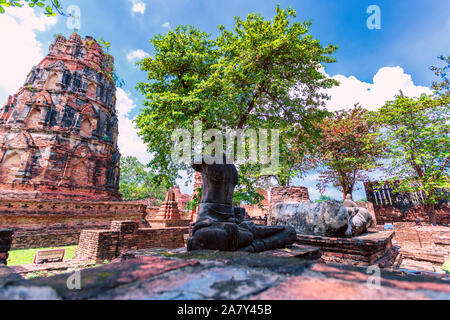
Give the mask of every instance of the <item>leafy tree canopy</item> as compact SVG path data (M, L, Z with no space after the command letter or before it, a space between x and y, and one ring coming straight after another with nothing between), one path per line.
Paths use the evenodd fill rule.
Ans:
M153 198L156 206L164 200L166 193L170 186L168 183L156 183L154 179L155 178L155 174L148 170L143 164L139 162L137 158L129 156L121 159L121 166L119 190L122 195L123 199L128 201L133 200L149 199Z
M280 159L289 174L295 175L293 160L289 160L289 141L301 131L310 128L311 121L323 117L323 102L327 97L322 90L337 83L320 72L324 64L336 61L331 56L338 47L331 45L324 47L309 34L310 22L295 22L296 12L292 9L284 10L278 7L273 20L265 20L260 14L249 14L245 20L236 17L234 30L229 30L219 25L220 35L212 40L211 35L191 26L179 26L163 35L159 35L151 40L154 50L154 55L139 62L140 68L148 74L148 81L139 83L138 88L145 96L144 106L137 118L136 123L140 135L154 156L151 166L173 180L180 169L185 169L186 165L172 162L171 153L173 145L171 134L176 129L187 129L193 132L194 119L201 121L204 129L216 128L225 132L230 129L280 129Z
M450 187L449 179L450 149L449 97L448 93L441 95L423 95L419 98L410 98L401 94L381 108L374 114L374 118L382 127L378 137L388 145L387 154L389 161L385 167L387 173L397 190L410 192L423 191L427 197L427 205L436 204L439 197L438 189ZM434 220L434 206L431 206L431 216Z
M329 183L341 190L345 199L346 195L353 193L356 182L367 180L365 172L372 170L378 166L378 161L383 150L384 144L377 141L374 135L378 129L377 123L368 117L368 112L359 105L355 105L353 109L346 111L339 111L326 118L321 122L316 125L321 131L320 137L317 141L317 145L309 160L309 164L313 167L321 166L326 168L320 172L320 182L318 186L323 192Z
M434 72L436 76L441 78L441 82L433 82L433 87L438 95L449 94L450 90L450 81L447 74L450 68L450 56L446 57L442 55L437 58L442 62L446 63L446 66L438 66L440 67L434 66L430 67L430 70Z
M0 13L5 13L5 8L10 7L15 7L22 8L25 4L32 8L36 7L44 9L44 14L48 16L55 16L58 14L65 15L61 6L58 0L0 0Z
M394 190L401 192L418 192L425 195L425 203L431 223L436 224L435 205L442 197L441 189L450 187L449 171L450 155L450 141L449 137L450 131L449 111L450 99L449 80L446 74L450 67L450 57L439 56L439 60L445 62L446 66L434 67L429 68L442 80L433 82L434 93L430 95L423 95L417 99L404 96L402 92L377 111L372 113L372 119L380 125L380 130L377 134L378 140L387 146L385 154L388 160L383 168L387 175L389 183Z

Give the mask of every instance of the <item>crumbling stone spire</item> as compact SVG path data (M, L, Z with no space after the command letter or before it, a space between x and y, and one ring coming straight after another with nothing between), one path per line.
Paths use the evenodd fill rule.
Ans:
M167 192L166 198L164 202L160 208L156 216L157 221L158 220L177 220L181 219L180 213L178 207L178 206L173 188Z
M112 76L114 59L111 55L104 53L100 45L91 37L82 38L74 33L69 39L59 35L50 47L48 55L30 71L24 84L17 93L10 97L0 112L0 197L6 198L33 199L99 200L104 201L121 199L118 188L120 154L117 146L118 122L116 111L116 89Z

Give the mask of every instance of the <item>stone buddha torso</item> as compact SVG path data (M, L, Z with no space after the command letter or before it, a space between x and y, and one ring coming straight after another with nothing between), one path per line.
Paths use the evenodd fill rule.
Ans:
M233 204L233 196L234 190L238 182L238 173L234 164L215 164L209 165L204 163L202 164L194 164L193 168L202 174L203 186L202 200L199 206L198 218L193 227L192 232L192 236L188 240L187 247L188 251L206 249L212 250L231 251L241 250L251 252L259 252L284 247L295 242L296 238L295 230L291 227L277 226L262 226L256 225L250 221L244 220L245 213L245 209L241 208L235 208Z
M209 219L213 221L222 222L230 221L230 219L234 219L233 198L234 190L238 182L238 173L236 167L233 165L219 164L208 165L204 164L197 164L193 166L195 170L202 174L203 188L202 197L199 209L198 220Z

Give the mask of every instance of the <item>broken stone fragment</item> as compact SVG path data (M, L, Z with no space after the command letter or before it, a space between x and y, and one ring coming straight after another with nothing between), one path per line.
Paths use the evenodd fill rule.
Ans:
M270 210L268 224L274 226L293 226L297 233L302 234L331 237L353 237L365 233L372 223L372 218L368 210L358 207L352 207L346 208L342 203L335 201L329 201L321 203L281 203L273 205Z
M330 201L321 203L280 203L272 206L269 215L268 225L291 226L295 229L297 233L304 234L324 236L343 236L348 227L350 217L348 212L342 204L336 201Z

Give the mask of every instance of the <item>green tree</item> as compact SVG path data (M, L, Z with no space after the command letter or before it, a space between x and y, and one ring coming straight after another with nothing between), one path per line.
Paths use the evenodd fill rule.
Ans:
M377 141L374 135L377 131L378 127L375 121L371 120L367 111L357 104L353 108L347 111L337 111L316 125L321 131L320 138L317 140L318 144L311 156L310 163L314 168L318 166L325 167L320 172L320 182L318 186L323 192L330 183L339 189L343 194L343 200L347 194L353 194L356 182L367 180L365 173L378 167L378 161L383 150L383 144Z
M127 201L154 198L155 200L155 205L159 204L164 200L166 193L170 186L169 184L162 183L159 181L155 181L155 174L147 169L142 163L140 163L136 157L129 156L121 159L121 167L119 189L123 199Z
M21 8L26 4L32 8L36 7L44 9L44 14L48 16L56 16L57 14L64 15L63 10L58 0L0 0L0 13L5 13L5 7L16 7Z
M447 72L449 71L450 67L450 56L446 57L442 55L437 58L446 64L446 66L441 67L443 66L437 67L439 66L434 66L430 67L430 70L434 72L437 77L441 78L441 82L433 82L432 86L438 95L448 95L450 91L450 81L448 77L447 76Z
M278 7L273 20L265 20L260 14L249 14L245 20L236 17L234 30L228 30L219 25L220 34L216 39L192 26L179 26L163 35L158 35L150 41L154 48L154 55L139 62L141 69L147 73L148 82L139 83L138 88L145 96L144 107L136 119L136 125L143 140L154 157L150 164L155 169L174 180L179 170L186 169L186 165L173 162L171 158L172 145L171 136L174 129L187 129L192 133L195 119L201 121L204 129L216 128L224 131L236 129L277 129L281 130L280 143L280 159L289 175L296 175L293 160L289 162L289 142L297 133L297 126L308 128L310 121L324 113L321 109L327 96L321 92L325 88L329 88L338 83L322 74L323 64L335 62L331 56L337 48L332 45L324 47L309 34L310 22L295 22L296 12L292 9L284 10Z
M449 98L448 91L441 95L423 95L419 98L409 98L401 94L381 108L374 114L374 118L382 127L379 133L379 138L389 146L387 156L389 160L385 168L392 186L399 192L422 192L426 195L425 203L431 223L436 224L435 205L440 197L439 188L449 188L449 160L450 156L449 125Z

